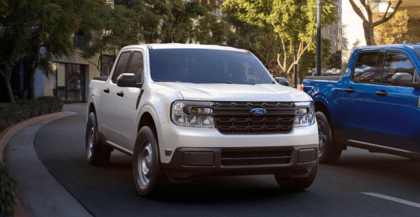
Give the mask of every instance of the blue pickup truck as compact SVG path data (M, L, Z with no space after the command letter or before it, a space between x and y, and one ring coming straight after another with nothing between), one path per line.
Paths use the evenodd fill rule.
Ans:
M342 150L346 150L348 146L362 148L374 152L394 154L416 160L420 160L420 44L396 44L392 45L368 46L357 48L352 55L346 70L341 76L318 76L306 77L303 81L304 91L314 99L319 137L319 162L324 163L335 163L340 157Z

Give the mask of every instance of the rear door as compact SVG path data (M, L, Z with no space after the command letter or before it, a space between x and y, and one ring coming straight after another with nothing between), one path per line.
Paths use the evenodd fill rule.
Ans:
M139 88L135 87L116 87L119 94L117 101L118 106L116 107L115 124L115 128L118 135L116 142L117 144L130 151L134 151L134 142L136 138L137 134L137 116L139 108L139 105L143 91ZM136 75L136 83L143 83L144 61L144 56L142 50L136 50L132 52L132 56L130 59L126 73L132 73Z
M343 93L340 94L340 97L337 101L336 111L337 121L339 124L339 129L344 135L350 139L360 141L375 143L378 135L376 133L380 127L377 121L385 116L381 113L380 104L376 99L379 96L375 94L378 92L383 91L383 85L381 85L381 73L380 69L381 61L383 58L383 53L378 51L361 51L357 56L354 67L349 79L346 79L343 84Z
M381 115L375 121L380 136L377 138L376 143L396 148L420 152L419 146L420 144L420 132L419 127L420 118L419 103L420 89L418 88L391 85L391 77L396 73L408 73L413 76L419 76L418 72L409 56L402 50L390 50L386 52L383 68L382 88L380 89L386 94L374 96L374 100L379 105L376 109L378 114Z
M104 93L107 95L102 100L102 104L99 109L103 110L104 116L103 120L100 121L104 123L104 128L106 128L106 132L104 132L105 137L110 141L115 143L118 138L117 129L115 125L115 121L116 115L117 110L120 105L118 93L118 87L116 84L116 78L121 74L125 72L129 58L131 54L129 50L121 53L118 58L111 78L107 82L107 88L104 89Z

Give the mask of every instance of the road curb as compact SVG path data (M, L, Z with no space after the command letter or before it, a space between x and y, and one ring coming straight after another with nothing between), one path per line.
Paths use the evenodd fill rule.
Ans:
M14 124L10 126L1 132L0 133L0 161L4 163L4 151L10 139L18 132L22 129L38 122L44 120L51 118L62 116L63 116L68 113L64 111L60 112L52 113L49 114L33 117L20 122Z
M4 152L8 143L13 136L18 132L23 129L38 122L52 118L58 118L61 116L66 116L70 113L68 112L62 111L60 112L52 113L44 115L33 117L14 124L10 126L4 130L0 132L0 162L4 162ZM17 217L26 217L26 215L19 200L15 196L14 212L14 216Z

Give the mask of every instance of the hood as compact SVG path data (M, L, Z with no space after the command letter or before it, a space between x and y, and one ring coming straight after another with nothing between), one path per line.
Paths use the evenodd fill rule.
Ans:
M310 101L311 99L307 94L302 91L289 87L284 86L277 84L258 84L254 85L242 84L200 84L176 82L167 82L159 84L180 91L185 100L219 101L267 101L265 102L274 101L278 102L303 101Z

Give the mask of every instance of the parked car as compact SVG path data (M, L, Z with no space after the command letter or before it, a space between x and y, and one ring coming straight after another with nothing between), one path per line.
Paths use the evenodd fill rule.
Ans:
M346 71L343 75L337 76L306 77L303 81L304 89L313 99L315 103L316 118L318 123L319 143L319 160L323 163L333 163L338 160L343 150L350 146L366 149L372 152L378 152L394 154L418 160L420 151L420 74L420 44L402 44L399 45L365 46L357 49L353 52Z
M89 97L87 114L86 145L87 163L92 164L106 164L110 159L111 151L118 150L133 157L133 171L136 188L141 195L148 196L167 182L175 183L188 181L194 177L213 175L232 175L273 174L282 189L297 190L309 187L316 177L318 165L318 129L315 119L312 99L306 93L287 86L287 80L280 78L276 81L258 59L250 51L222 46L174 44L150 44L123 47L119 54L109 77L98 77L93 79L89 86Z

